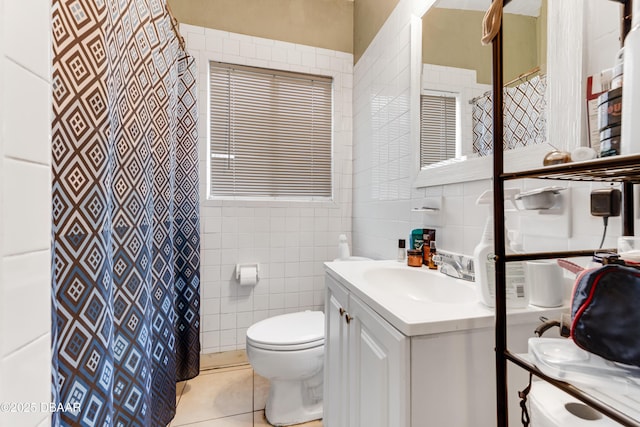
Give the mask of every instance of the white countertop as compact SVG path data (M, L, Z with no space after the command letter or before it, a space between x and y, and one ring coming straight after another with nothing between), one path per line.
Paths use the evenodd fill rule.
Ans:
M479 300L457 303L427 301L415 298L403 291L399 291L391 279L383 286L366 279L367 273L375 272L382 268L392 274L397 269L400 277L403 269L418 270L424 274L426 287L430 278L440 283L450 283L454 287L475 287L475 283L449 277L435 270L430 270L426 267L409 267L404 263L392 260L386 261L328 262L324 264L326 272L364 302L406 336L414 336L480 328L493 328L495 324L495 310L488 307ZM539 308L531 305L526 308L516 309L508 309L508 324L517 324L535 321L542 316L550 318L559 318L561 312L568 312L568 306L556 308Z

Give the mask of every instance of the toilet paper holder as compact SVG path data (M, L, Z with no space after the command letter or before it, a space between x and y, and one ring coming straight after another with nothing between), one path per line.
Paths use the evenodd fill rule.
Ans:
M249 263L245 264L236 264L236 278L240 283L241 279L241 270L245 270L246 271L255 268L255 274L256 282L259 278L259 264L257 263Z

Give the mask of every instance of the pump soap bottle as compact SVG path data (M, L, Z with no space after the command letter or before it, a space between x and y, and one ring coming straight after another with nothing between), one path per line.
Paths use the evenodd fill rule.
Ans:
M474 251L474 265L476 269L475 276L480 299L486 306L495 307L495 269L494 250L493 217L489 214L480 243L476 247ZM506 267L506 303L508 308L522 308L527 306L529 302L529 293L526 287L524 264L520 262L507 262ZM476 201L476 205L488 205L493 203L493 190L487 190ZM515 207L514 197L520 192L516 189L504 189L505 198L510 200ZM507 251L511 250L508 238L506 244ZM507 237L508 232L504 232Z

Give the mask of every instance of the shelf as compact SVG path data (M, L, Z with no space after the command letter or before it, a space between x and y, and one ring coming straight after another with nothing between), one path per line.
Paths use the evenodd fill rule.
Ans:
M551 179L561 180L582 181L623 182L640 183L640 155L626 155L624 156L615 156L580 162L568 163L550 166L524 171L503 173L500 177L504 180L510 180L528 178Z
M640 420L634 419L615 406L615 399L609 397L605 394L599 393L594 390L584 390L571 384L550 377L540 371L535 365L531 363L526 355L520 355L512 353L506 350L505 355L506 359L567 393L611 418L615 421L625 426L636 427L640 427Z
M605 248L603 249L582 250L566 251L542 252L531 253L511 254L505 255L505 261L524 261L542 259L571 258L576 257L591 257L596 253L610 253L618 251L612 248Z
M504 194L504 183L509 180L526 179L551 179L556 180L622 183L622 235L634 235L634 184L640 184L640 154L616 156L587 161L548 166L530 170L514 172L504 172L505 164L505 157L502 149L504 141L503 62L503 30L501 22L492 40L493 146L493 191L495 195ZM511 362L559 388L616 421L626 426L640 427L640 415L635 419L623 412L624 405L606 396L599 390L585 390L543 375L527 358L511 354L507 346L506 275L506 262L511 261L592 256L594 251L545 252L513 255L506 255L503 225L504 221L504 197L495 197L493 205L495 252L498 256L495 263L495 339L496 361L496 395L497 427L509 427L508 405L509 399L507 380L507 364ZM623 16L627 19L631 14L631 1L625 3ZM492 7L502 7L511 1L505 0L502 2L492 1ZM622 40L630 28L624 20ZM635 406L628 412L637 413Z

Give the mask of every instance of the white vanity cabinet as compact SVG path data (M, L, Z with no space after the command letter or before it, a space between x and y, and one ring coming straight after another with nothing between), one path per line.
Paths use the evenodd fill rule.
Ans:
M424 275L422 286L442 280L443 274L425 269L412 269L393 261L364 261L358 262L327 263L325 306L324 427L483 427L496 425L496 400L494 334L494 312L477 301L462 303L431 303L420 300L418 292L412 293L401 286L400 279L408 272ZM530 308L513 310L509 315L509 344L516 352L527 352L527 339L532 336L541 316L558 319L563 308L546 309ZM511 425L517 425L520 418L518 391L526 387L529 378L524 370L516 369L508 371L509 393L509 416ZM375 283L375 277L389 280L386 284ZM384 271L394 273L385 277ZM389 277L398 278L394 283Z
M409 395L410 385L408 381L410 368L409 349L409 338L402 334L327 274L326 281L325 316L326 320L325 357L324 412L323 426L328 427L387 427L392 426L409 427Z

